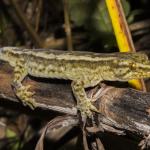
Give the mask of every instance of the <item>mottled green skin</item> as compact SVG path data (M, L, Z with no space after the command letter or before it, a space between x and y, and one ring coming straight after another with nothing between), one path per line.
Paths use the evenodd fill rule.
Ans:
M27 104L34 107L34 100L32 97L32 93L28 91L28 87L23 86L21 83L25 76L29 74L36 77L65 79L72 80L72 88L75 98L76 96L78 106L82 114L85 115L91 116L91 110L97 111L97 109L91 104L91 100L87 98L84 88L89 87L95 86L101 81L105 80L114 81L127 81L131 79L137 79L141 78L150 77L150 63L147 56L142 53L124 53L102 54L82 52L70 52L50 50L39 50L21 49L10 47L5 47L0 49L0 59L7 61L14 67L14 77L13 84L15 88L17 96Z

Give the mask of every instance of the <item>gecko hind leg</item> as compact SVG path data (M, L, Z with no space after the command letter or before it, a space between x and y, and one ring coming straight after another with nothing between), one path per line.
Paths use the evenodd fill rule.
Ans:
M92 111L99 112L95 106L93 105L92 104L90 99L89 98L88 99L84 88L84 84L82 82L78 81L77 82L73 81L71 85L72 87L73 93L77 101L77 106L81 113L82 118L83 116L87 116L91 118L92 116Z
M21 84L23 83L22 82L27 75L28 74L24 66L23 64L22 66L22 62L18 62L14 70L14 76L12 84L14 91L17 97L22 101L24 105L28 105L31 109L34 109L36 106L35 101L32 96L34 95L34 93L30 91L29 92L30 85L25 86Z

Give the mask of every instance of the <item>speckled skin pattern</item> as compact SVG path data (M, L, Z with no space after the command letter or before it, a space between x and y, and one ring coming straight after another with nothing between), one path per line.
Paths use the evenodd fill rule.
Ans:
M142 53L115 53L101 54L89 52L81 52L73 51L73 52L53 50L47 49L48 50L42 49L27 49L11 47L5 47L0 49L0 59L9 62L10 65L14 67L14 73L13 84L15 91L16 95L23 101L23 103L28 105L32 108L36 107L33 97L33 93L29 91L30 85L26 86L22 85L23 79L29 74L32 76L46 78L54 78L72 80L72 90L77 101L77 106L80 111L82 115L91 116L92 112L90 111L98 111L95 106L91 105L91 100L87 98L87 96L85 92L85 88L94 86L104 80L113 81L127 81L131 79L136 79L150 77L150 63L146 54Z

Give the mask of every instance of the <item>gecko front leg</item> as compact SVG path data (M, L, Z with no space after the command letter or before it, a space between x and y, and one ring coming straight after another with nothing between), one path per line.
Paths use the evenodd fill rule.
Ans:
M92 112L90 111L93 111L98 112L97 108L93 105L92 104L90 99L88 99L85 91L83 82L79 81L72 81L71 87L72 86L73 93L77 101L77 106L80 111L81 111L81 115L84 116L92 117Z
M20 62L16 62L16 65L14 69L14 76L12 84L14 91L17 97L22 101L24 105L28 105L30 108L34 109L36 107L34 99L31 97L35 94L34 93L29 91L30 85L25 86L21 84L23 83L22 82L27 75L28 73L25 67L25 65L23 61L18 61Z

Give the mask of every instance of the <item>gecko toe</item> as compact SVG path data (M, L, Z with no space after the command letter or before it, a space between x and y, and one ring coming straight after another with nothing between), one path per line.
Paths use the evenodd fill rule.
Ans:
M83 115L85 115L90 118L91 118L92 114L92 111L97 112L99 113L98 109L92 104L90 100L88 100L84 101L84 102L79 104L78 107L79 111L80 109L81 115L85 116Z
M36 107L35 99L34 101L33 95L36 93L29 91L28 91L30 87L31 86L21 86L21 88L15 90L17 91L15 92L18 98L22 101L25 106L29 106L32 110L33 109Z

